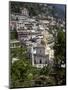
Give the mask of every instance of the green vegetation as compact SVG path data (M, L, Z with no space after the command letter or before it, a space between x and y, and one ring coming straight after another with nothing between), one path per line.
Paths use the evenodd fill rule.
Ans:
M23 8L26 7L28 10L29 11L29 14L30 16L37 16L38 14L40 14L40 11L41 13L47 13L47 12L49 9L44 8L44 4L40 5L39 3L25 3L25 2L24 3L21 3L21 2L11 2L10 4L11 4L11 9L10 9L11 13L21 13L21 9L20 8ZM44 9L43 9L44 8Z
M21 8L27 7L26 8L28 9L30 17L31 16L33 15L33 16L37 15L40 11L39 12L40 8L40 6L37 2L36 4L31 3L27 3L23 2L25 3L18 2L14 3L16 2L12 2L10 3L11 7L10 9L11 13L21 13L20 7ZM30 4L30 5L29 6L29 4ZM39 10L38 11L38 9L39 9Z
M14 30L10 30L10 38L11 40L16 39L18 39L18 35L16 29L14 27Z
M60 7L60 5L56 5L56 6L51 4L50 6L48 3L46 7L46 4L42 3L41 4L39 3L32 3L26 2L28 3L24 2L17 2L11 1L10 4L11 7L10 10L11 13L21 13L21 8L25 8L24 7L28 9L29 13L29 16L38 16L36 15L40 14L41 11L41 16L43 13L46 17L48 15L53 16L57 19L58 18L64 18L65 16L65 11L57 7ZM63 6L62 4L61 6ZM51 7L51 8L50 9L50 7ZM65 8L65 7L64 6L64 8Z
M65 65L65 33L63 31L59 31L57 34L57 37L56 37L54 49L55 51L54 66L52 67L51 65L47 65L47 67L43 67L42 69L38 69L38 68L32 66L31 64L31 60L28 58L27 49L25 46L23 49L23 47L11 50L11 54L12 58L15 57L19 58L19 60L14 62L11 66L11 74L10 72L11 80L11 88L23 87L27 87L42 86L46 86L61 85L65 85L66 81L65 74L65 68L63 68L60 66L64 63Z
M28 57L27 53L27 49L25 48L19 48L15 49L12 49L14 50L10 49L12 50L11 53L12 58L15 57L19 58L19 60L14 62L13 64L12 62L10 74L11 78L10 77L11 82L11 86L10 84L11 88L22 87L26 87L39 86L43 86L47 85L48 81L48 79L51 80L50 76L49 78L50 69L49 71L49 66L45 67L41 69L37 69L37 68L32 66L31 63L31 61ZM50 80L49 82L51 82Z
M40 67L40 69L35 67L33 67L31 63L32 63L31 60L28 55L27 51L27 47L25 46L22 47L22 46L19 48L10 48L10 53L11 57L10 55L11 58L10 59L11 61L12 62L13 58L16 58L20 60L15 61L12 63L11 63L10 72L10 86L11 88L24 87L45 86L61 85L65 85L66 83L66 67L60 67L63 65L67 66L66 65L66 50L65 52L66 48L65 37L65 32L64 32L59 28L56 26L52 27L48 27L50 28L49 31L52 35L53 34L55 43L54 48L54 65L52 66L49 64L41 69ZM48 9L44 8L44 4L40 5L42 4L35 3L37 4L29 3L23 3L19 2L15 3L16 2L11 2L11 7L10 9L11 13L21 13L20 7L21 8L26 7L28 9L30 17L31 16L37 16L41 11L41 15L42 13L46 13L44 15L48 12L50 16L50 12L52 16L56 16L54 15L55 13L56 12L54 6L53 9ZM18 40L18 35L16 29L12 30L14 31L10 30L10 40L14 40L14 39ZM43 39L41 42L44 46L45 44L44 40ZM52 31L53 31L55 32L53 33ZM56 28L56 31L53 30L55 30Z
M54 70L56 82L56 85L64 85L66 82L66 72L65 74L66 70L66 67L62 68L61 66L64 65L66 66L66 53L65 48L66 50L65 45L66 45L65 40L65 34L61 29L57 34L57 35L54 48L55 53L54 64L55 65Z

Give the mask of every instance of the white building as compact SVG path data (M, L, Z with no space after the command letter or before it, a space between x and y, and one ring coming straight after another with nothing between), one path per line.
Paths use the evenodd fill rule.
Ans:
M51 50L48 46L41 45L37 45L39 46L33 47L31 48L32 60L32 65L35 67L40 68L44 68L42 67L47 66L47 64L53 64L54 52L55 51Z
M29 12L28 11L26 8L21 8L21 13L23 16L27 16L28 17L29 16Z
M20 41L16 40L11 40L10 43L10 48L20 48L21 46L20 45Z
M16 27L17 21L10 21L9 26L10 24L10 30L14 30Z

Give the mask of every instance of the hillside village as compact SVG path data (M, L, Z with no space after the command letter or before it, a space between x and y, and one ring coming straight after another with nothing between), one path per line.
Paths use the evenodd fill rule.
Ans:
M31 19L29 15L29 10L28 12L27 8L21 8L21 14L13 13L15 14L10 14L10 29L12 33L15 27L18 34L18 39L16 40L11 40L10 42L10 46L11 44L10 48L16 48L19 44L20 42L22 46L23 45L26 45L28 49L29 50L27 50L32 61L32 65L39 68L39 67L41 68L46 65L50 63L51 64L53 64L54 54L53 45L54 47L54 34L56 34L55 31L56 33L56 29L54 30L52 30L55 26L63 28L64 32L65 30L65 21L61 21L61 19L58 20L58 23L55 18L50 16L44 16L44 13L42 16L41 14L36 17L33 16ZM50 28L53 28L51 29L52 31L50 34ZM60 22L62 23L59 23Z
M22 5L17 7L17 3L16 6L10 5L14 7L11 8L10 6L10 12L9 16L10 20L9 19L10 37L10 54L11 76L11 87L21 87L44 86L61 85L65 85L66 81L65 79L66 63L65 58L66 60L65 53L65 36L66 28L65 17L62 17L62 15L58 14L55 8L53 5L43 4L45 5L41 4L38 5L34 4L30 4L30 7L28 3L24 4L26 5L20 3L19 5ZM35 5L36 5L37 8L37 5L40 9L40 11L38 11L38 8L34 11L33 10L35 9L30 9L35 7L31 5ZM35 11L36 11L37 14L35 14ZM18 12L14 11L17 10ZM39 7L43 6L42 7L42 8ZM52 13L53 12L55 13ZM36 15L33 15L34 14Z

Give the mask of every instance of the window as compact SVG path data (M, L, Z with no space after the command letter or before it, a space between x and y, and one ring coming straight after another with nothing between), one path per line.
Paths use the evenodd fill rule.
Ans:
M42 61L40 58L40 63L41 65Z
M45 60L45 64L47 64L47 60Z
M36 60L34 58L34 64L36 64Z

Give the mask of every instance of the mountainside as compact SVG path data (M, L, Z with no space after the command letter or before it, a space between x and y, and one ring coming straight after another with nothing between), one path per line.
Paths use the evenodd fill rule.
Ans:
M52 6L55 13L55 17L56 15L61 18L65 18L66 10L65 11L66 7L66 6L62 4L52 4L48 6Z
M63 5L57 4L48 4L34 3L30 3L26 2L28 3L24 2L11 2L10 5L11 3L10 8L11 13L20 13L20 11L21 13L20 8L24 8L24 7L28 9L30 17L31 16L38 16L36 15L44 13L44 15L48 15L60 18L63 18L64 20L65 16L65 5L61 4Z

